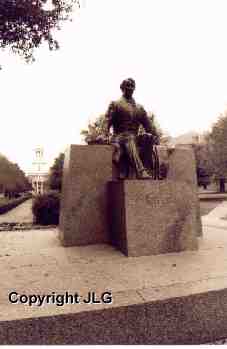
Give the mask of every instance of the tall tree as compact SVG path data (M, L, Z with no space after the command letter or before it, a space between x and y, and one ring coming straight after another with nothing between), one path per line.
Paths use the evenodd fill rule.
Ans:
M34 60L34 49L40 46L45 41L48 43L50 50L56 49L59 47L58 42L53 38L53 29L60 29L60 23L68 19L75 3L79 7L79 0L0 0L0 48L10 47L14 53L21 55L26 61L30 61Z
M220 192L225 192L225 183L227 176L227 113L222 113L217 122L213 126L208 138L208 144L210 157L213 165L214 173L216 178L219 182L219 186Z
M102 143L106 141L103 141L103 136L105 140L106 128L106 123L105 116L106 115L102 114L93 122L89 122L88 127L89 128L81 131L81 135L84 137L84 141L88 144L93 144Z
M55 158L53 166L50 169L50 171L48 181L48 185L50 189L54 190L61 191L62 183L63 168L64 162L64 153L60 153L58 157L56 158Z
M11 162L4 156L0 154L0 191L6 193L8 193L9 196L13 196L17 193L28 190L30 187L27 179L24 173L19 167L18 165Z
M210 184L212 175L214 174L214 169L210 155L208 142L207 141L207 136L206 136L203 142L198 144L196 143L192 145L194 150L196 163L196 168L198 185L204 187L205 190L208 184Z

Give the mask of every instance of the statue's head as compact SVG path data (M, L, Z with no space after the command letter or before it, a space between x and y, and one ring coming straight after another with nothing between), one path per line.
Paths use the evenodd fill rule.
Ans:
M126 98L128 98L132 97L132 95L135 89L135 80L131 78L129 78L124 80L123 80L120 86L121 90L122 90L123 94Z

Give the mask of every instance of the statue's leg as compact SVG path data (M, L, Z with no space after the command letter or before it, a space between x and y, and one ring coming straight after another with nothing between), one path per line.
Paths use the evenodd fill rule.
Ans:
M136 140L135 136L131 135L125 139L124 145L129 161L131 167L134 171L137 178L140 178L145 170L139 154L136 142Z
M114 148L112 160L117 166L120 160L121 154L121 148L119 143L117 142L113 142L112 144Z
M117 137L110 143L114 146L112 160L114 164L117 171L117 175L118 179L123 179L128 177L128 168L126 155L124 150L121 137Z
M116 166L118 170L118 176L120 179L129 178L138 178L145 179L150 178L149 174L146 171L141 160L136 142L136 136L132 135L124 135L117 136L112 143L114 147L113 158L113 162Z
M153 139L152 135L145 133L139 136L138 135L137 142L139 147L139 151L142 162L147 171L151 174L154 168L153 158L152 154L153 150Z

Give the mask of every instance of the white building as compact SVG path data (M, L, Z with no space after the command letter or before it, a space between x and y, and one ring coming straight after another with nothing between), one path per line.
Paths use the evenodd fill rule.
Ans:
M35 154L35 158L32 164L31 170L29 170L27 174L29 180L32 185L33 190L33 194L38 195L43 194L45 190L45 182L47 181L49 168L47 163L44 159L44 152L42 147L40 146L39 146L34 149Z

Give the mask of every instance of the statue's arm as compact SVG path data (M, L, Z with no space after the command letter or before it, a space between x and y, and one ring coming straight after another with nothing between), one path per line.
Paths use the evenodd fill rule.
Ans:
M141 111L140 116L141 114L140 121L141 123L147 133L151 133L151 134L153 133L151 122L147 114L147 113L143 107L141 107Z
M158 145L160 141L159 139L160 137L157 130L155 126L152 122L150 118L148 116L145 110L143 108L143 113L141 113L141 123L143 126L147 134L149 134L152 139L153 143L154 144Z
M113 124L113 119L115 112L116 107L114 102L111 102L105 115L106 125L106 134L109 135L109 133L110 129Z

